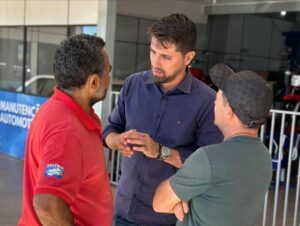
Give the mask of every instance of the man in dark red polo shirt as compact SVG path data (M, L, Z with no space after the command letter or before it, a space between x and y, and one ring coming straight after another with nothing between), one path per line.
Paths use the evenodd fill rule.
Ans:
M105 43L101 38L87 35L77 35L64 40L57 49L54 59L54 72L58 85L54 91L54 95L42 106L32 122L27 139L24 169L23 208L19 225L23 226L48 225L61 225L108 226L112 224L112 197L103 151L101 122L91 107L97 102L105 98L109 82L110 63L104 48Z

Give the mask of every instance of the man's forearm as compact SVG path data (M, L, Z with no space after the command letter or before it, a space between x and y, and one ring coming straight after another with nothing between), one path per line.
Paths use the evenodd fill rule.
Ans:
M183 164L180 156L178 151L174 149L171 149L171 153L169 157L165 160L165 162L176 167L177 168L181 168L182 164Z
M157 188L154 196L153 203L153 207L156 212L167 213L174 213L174 207L181 201L175 193L171 187L169 183L169 180L165 180L167 181L163 181Z
M105 141L106 145L112 150L116 150L118 149L116 141L117 138L118 140L118 135L120 134L113 132L110 133L106 136Z
M33 203L35 211L40 222L43 226L75 226L73 216L68 205L61 199L52 195L44 194L36 194L34 197Z

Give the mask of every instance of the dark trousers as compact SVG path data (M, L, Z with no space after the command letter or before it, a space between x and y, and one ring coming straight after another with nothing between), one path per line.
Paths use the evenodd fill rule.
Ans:
M131 222L130 222L123 218L117 215L115 215L113 219L113 226L147 226L149 225L139 224L135 224ZM176 226L174 225L164 225L167 226ZM152 224L151 226L153 226Z

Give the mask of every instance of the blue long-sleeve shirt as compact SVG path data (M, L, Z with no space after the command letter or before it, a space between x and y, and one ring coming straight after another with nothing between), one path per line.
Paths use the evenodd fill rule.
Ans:
M114 132L120 133L132 129L148 134L157 142L163 145L178 151L182 160L183 161L199 147L221 142L223 137L220 131L214 124L214 107L215 91L200 81L192 77L189 71L187 73L183 81L173 90L171 90L164 94L160 87L154 82L151 70L134 74L127 78L121 90L117 104L109 117L109 123L103 132L103 136L104 140L109 133ZM116 196L115 209L116 213L126 219L137 224L154 225L164 225L175 224L176 220L173 214L161 214L153 211L152 204L154 193L158 185L164 180L168 178L176 172L176 168L163 161L147 157L141 153L135 152L131 158L123 157L122 162L122 174L119 182Z

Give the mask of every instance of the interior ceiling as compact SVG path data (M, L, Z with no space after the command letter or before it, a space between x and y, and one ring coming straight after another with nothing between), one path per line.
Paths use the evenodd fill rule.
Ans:
M191 2L189 3L204 5L205 7L205 12L207 15L228 14L236 14L259 13L273 13L282 11L295 12L300 12L300 0L173 0L178 1Z
M199 4L210 6L213 5L231 5L242 4L247 5L260 4L264 4L281 3L296 2L300 2L300 0L178 0L180 1L184 1Z
M204 14L209 15L221 15L244 14L261 14L262 16L273 17L279 19L291 21L300 21L300 0L167 0L169 1L190 3L204 7ZM284 16L280 15L281 11L285 11L288 13ZM151 0L154 1L159 1L157 0ZM152 1L148 0L146 1Z

